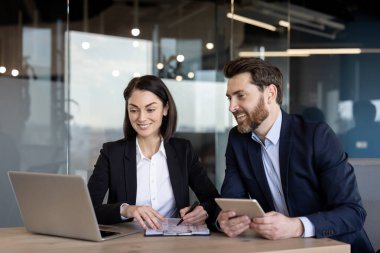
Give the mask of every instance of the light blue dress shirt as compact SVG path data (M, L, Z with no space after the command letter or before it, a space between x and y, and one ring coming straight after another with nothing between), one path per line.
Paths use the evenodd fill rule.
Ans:
M275 210L289 217L289 213L285 201L280 175L279 152L279 143L282 119L282 113L280 112L274 124L270 130L265 137L264 143L260 140L258 136L252 131L252 139L261 145L262 157L264 167L266 176L270 189L274 203ZM311 237L315 235L315 228L308 218L304 217L299 217L304 227L304 232L303 237Z

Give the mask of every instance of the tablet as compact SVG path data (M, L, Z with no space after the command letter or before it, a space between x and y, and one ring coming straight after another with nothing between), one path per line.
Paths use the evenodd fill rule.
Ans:
M237 215L237 216L241 216L246 215L251 218L262 217L266 214L265 213L256 199L242 199L220 198L215 198L216 202L223 211L235 211Z

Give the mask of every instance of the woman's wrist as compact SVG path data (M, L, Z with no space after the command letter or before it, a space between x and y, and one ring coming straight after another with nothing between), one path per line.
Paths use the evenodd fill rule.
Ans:
M129 218L128 211L127 212L129 205L130 204L124 203L120 206L120 215L126 219L128 219Z

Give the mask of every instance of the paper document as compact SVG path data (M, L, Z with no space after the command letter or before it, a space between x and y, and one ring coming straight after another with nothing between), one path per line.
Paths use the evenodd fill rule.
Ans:
M156 230L157 229L149 229L145 230L145 236L176 236L197 235L210 235L210 230L208 229L206 224L202 225L192 226L194 225L186 225L183 223L178 226L177 225L180 219L178 218L166 218L164 222L161 223L161 228Z

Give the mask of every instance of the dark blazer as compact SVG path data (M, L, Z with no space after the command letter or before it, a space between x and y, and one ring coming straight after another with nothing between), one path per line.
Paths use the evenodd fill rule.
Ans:
M92 175L89 180L88 187L97 218L99 224L110 224L123 222L120 215L120 205L124 202L135 206L136 200L137 179L136 176L136 139L127 142L123 139L114 142L104 143ZM204 170L189 141L177 138L171 138L169 141L164 143L169 173L177 209L177 211L189 205L189 186L194 192L201 203L210 216L214 215L215 204L214 198L220 196ZM107 204L103 204L103 200L108 189L109 191Z
M282 110L282 122L280 136L279 152L281 180L285 199L290 217L306 216L315 226L315 234L316 238L328 237L351 244L351 252L374 252L367 235L363 229L366 213L362 205L353 168L347 161L347 156L331 128L326 123L316 123L304 121L301 117L287 114ZM251 133L245 134L238 133L236 126L230 131L226 153L226 173L221 192L222 197L237 198L256 198L266 212L274 210L274 204L263 166L261 151L261 146L251 138Z

